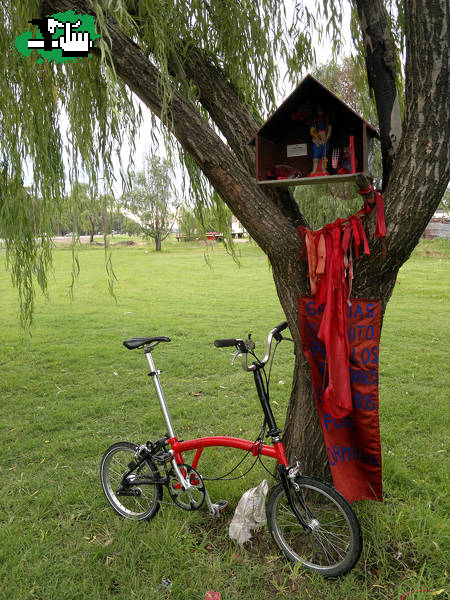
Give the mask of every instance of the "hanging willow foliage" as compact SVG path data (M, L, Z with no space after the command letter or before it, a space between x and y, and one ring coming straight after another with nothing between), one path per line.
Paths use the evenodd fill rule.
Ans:
M51 263L51 246L57 219L62 209L62 199L75 181L87 179L93 195L98 196L99 181L106 190L114 178L113 155L125 147L132 148L140 123L140 112L130 92L114 72L108 42L107 20L111 15L121 28L149 57L159 72L159 84L164 93L160 119L165 124L174 89L183 94L210 125L216 128L209 115L200 104L197 91L183 71L184 60L193 47L223 72L229 82L258 123L275 108L281 63L291 82L298 84L300 73L314 61L313 34L324 26L338 51L341 38L341 1L318 0L312 11L302 1L258 0L93 0L86 4L95 12L100 58L89 57L62 64L49 63L34 52L28 58L19 54L14 45L15 38L24 32L35 30L29 21L39 16L39 0L4 0L0 5L0 73L4 74L0 79L0 236L4 241L13 282L19 292L21 321L27 326L31 323L36 281L45 293L47 286L47 273ZM180 153L189 177L189 191L196 199L197 207L214 206L223 220L230 218L193 161L181 151L167 129L165 138L169 149Z
M65 191L82 176L88 179L93 194L101 178L105 178L104 188L108 186L113 175L112 155L115 149L127 141L131 147L139 122L130 94L105 64L89 59L63 64L40 62L40 57L35 53L28 57L20 55L14 45L15 38L32 27L28 21L38 16L38 2L30 0L26 2L7 2L0 5L0 71L6 75L0 79L0 155L1 177L0 200L0 236L5 246L13 283L18 288L21 323L26 326L31 325L35 292L35 282L46 292L48 270L51 264L51 248L58 217L62 214ZM74 260L74 274L78 268Z

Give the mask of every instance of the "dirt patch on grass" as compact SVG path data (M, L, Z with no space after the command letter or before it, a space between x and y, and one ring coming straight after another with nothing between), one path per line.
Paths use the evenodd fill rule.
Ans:
M419 249L418 254L423 256L439 258L448 258L450 255L450 253L448 252L436 250L420 250Z
M436 239L422 239L417 247L415 248L414 253L418 255L423 256L435 258L450 258L450 240L442 239Z
M112 243L111 245L116 246L134 246L138 245L132 240L127 240L125 241L120 241L116 243Z

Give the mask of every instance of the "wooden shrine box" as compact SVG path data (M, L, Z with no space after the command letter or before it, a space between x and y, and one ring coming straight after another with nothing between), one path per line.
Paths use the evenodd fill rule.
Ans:
M374 138L379 139L378 132L352 109L312 76L308 74L300 84L259 130L249 143L256 145L256 182L262 185L295 185L347 181L355 178L357 173L369 174L370 148ZM328 141L326 166L330 175L317 175L309 176L313 168L313 145L310 130L317 122L317 107L321 107L327 126L331 125L331 134ZM347 155L342 151L348 147ZM319 172L321 167L319 160Z

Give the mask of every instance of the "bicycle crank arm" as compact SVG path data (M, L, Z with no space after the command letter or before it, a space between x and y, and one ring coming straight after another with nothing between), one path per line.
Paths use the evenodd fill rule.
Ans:
M187 491L191 490L194 486L183 476L176 462L175 458L173 458L171 462L173 468L180 483L182 487L183 491Z
M120 490L119 488L116 492L117 497L118 496L130 496L137 497L141 496L142 493L139 487L134 489L124 489Z
M205 497L208 508L209 514L213 516L218 517L223 510L228 506L228 502L225 500L219 500L215 503L212 503L211 499L206 489L205 490Z

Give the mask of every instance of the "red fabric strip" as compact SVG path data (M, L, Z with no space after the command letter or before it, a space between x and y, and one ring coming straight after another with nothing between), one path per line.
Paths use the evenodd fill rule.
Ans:
M346 312L344 308L346 304L348 292L344 274L343 254L340 241L340 227L326 230L327 254L327 265L326 282L325 305L319 330L317 336L324 343L327 359L326 369L327 379L327 385L323 393L323 402L328 412L337 418L342 418L351 413L353 409L352 405L349 372L349 358L348 341L346 335Z
M357 216L355 219L357 223L358 230L360 235L360 239L363 241L364 253L366 255L370 254L370 251L368 242L367 238L365 234L364 228L359 218Z
M376 201L376 226L375 237L380 238L385 237L386 233L385 217L383 197L380 192L376 191L375 193Z
M342 248L344 253L347 253L349 247L352 230L351 224L347 223L345 227L344 234L343 233Z
M358 228L356 221L357 218L355 214L350 220L353 232L354 240L354 246L356 259L360 258L359 257L359 252L360 238Z

